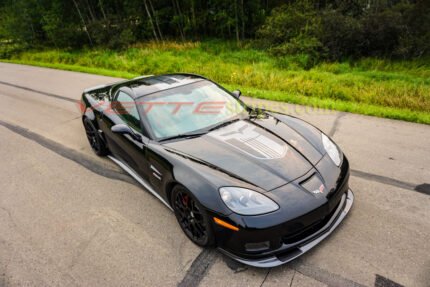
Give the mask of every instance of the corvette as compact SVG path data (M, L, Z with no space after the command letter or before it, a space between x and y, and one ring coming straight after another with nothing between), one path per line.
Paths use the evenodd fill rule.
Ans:
M353 204L354 196L348 185L349 175L349 162L340 149L327 135L308 123L292 116L246 106L240 99L240 91L230 92L214 82L199 75L177 73L155 76L144 76L130 80L86 89L82 95L82 118L87 137L94 152L100 156L107 156L127 172L165 205L173 211L181 228L190 240L202 247L217 247L221 252L242 263L258 267L273 267L293 260L315 246L332 233L344 219Z

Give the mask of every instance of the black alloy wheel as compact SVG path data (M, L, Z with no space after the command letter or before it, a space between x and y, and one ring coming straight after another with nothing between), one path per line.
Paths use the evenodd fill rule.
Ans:
M85 118L83 121L84 126L87 138L93 151L99 156L104 156L108 154L108 151L103 140L101 138L97 130L88 118Z
M172 192L172 203L175 214L181 228L187 236L189 238L196 244L203 247L212 246L214 241L214 238L209 219L207 214L201 205L191 194L188 190L181 186L176 186Z

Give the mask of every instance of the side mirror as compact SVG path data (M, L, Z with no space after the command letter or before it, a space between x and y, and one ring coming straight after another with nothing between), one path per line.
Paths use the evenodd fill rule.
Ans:
M241 91L240 90L236 90L232 92L232 95L236 98L238 99L241 95Z
M121 134L126 134L130 135L133 139L137 141L142 142L142 139L140 135L135 133L130 127L124 124L117 124L111 127L111 131L114 133Z

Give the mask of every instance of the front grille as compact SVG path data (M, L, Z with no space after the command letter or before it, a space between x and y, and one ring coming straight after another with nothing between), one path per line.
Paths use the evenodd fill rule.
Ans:
M341 168L341 172L339 176L338 182L336 183L336 187L331 193L327 194L327 199L332 202L337 201L336 206L332 208L331 212L322 219L318 221L308 224L302 228L294 230L289 229L291 233L282 237L282 241L286 244L292 244L300 241L314 234L324 227L330 220L336 211L341 201L341 196L346 192L348 188L349 170L349 164L345 156Z
M282 241L286 244L291 244L300 241L317 232L327 224L336 211L338 206L341 203L338 203L336 207L331 211L331 213L326 216L321 220L317 221L310 225L293 234L291 234L287 236L282 237Z

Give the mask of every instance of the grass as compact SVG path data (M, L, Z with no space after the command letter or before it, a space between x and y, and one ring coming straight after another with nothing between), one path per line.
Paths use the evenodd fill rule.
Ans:
M234 43L208 41L183 43L169 42L163 44L151 43L139 44L122 51L100 49L69 51L59 50L27 51L14 54L1 61L33 65L119 77L129 78L144 74L157 74L173 72L185 72L201 74L222 84L231 89L241 89L243 94L247 96L304 105L421 123L430 124L430 59L410 61L392 61L377 59L364 59L352 62L333 63L327 62L321 63L308 70L304 69L306 58L302 56L295 56L276 58L264 51L245 46L238 49Z

